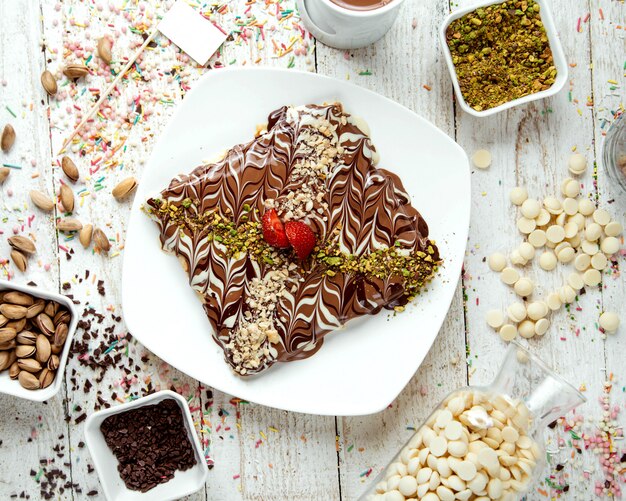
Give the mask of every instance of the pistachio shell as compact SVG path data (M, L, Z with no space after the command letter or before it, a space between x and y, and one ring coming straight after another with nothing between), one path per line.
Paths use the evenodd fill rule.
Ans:
M7 153L11 148L15 142L16 136L14 128L10 124L6 124L3 130L2 134L0 138L0 147L3 152Z
M35 390L40 388L39 379L28 371L22 370L18 376L19 383L26 389L31 390Z
M136 179L133 177L128 177L120 182L114 187L112 191L112 195L118 200L122 200L132 193L136 189L138 184Z
M75 182L79 179L79 172L74 162L68 156L64 156L61 161L61 166L63 171L70 181Z
M21 235L17 235L8 238L8 241L11 247L23 253L32 254L36 252L36 248L34 242L29 238Z
M41 82L43 87L47 94L51 96L56 94L58 89L56 80L50 71L46 70L41 74Z

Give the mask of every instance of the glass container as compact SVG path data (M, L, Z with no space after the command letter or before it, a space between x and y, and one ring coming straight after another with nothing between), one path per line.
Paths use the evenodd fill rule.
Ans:
M612 183L620 186L623 191L626 192L626 118L624 118L625 113L618 115L608 130L603 144L602 157L602 161L605 168Z
M499 372L493 382L486 386L472 386L459 389L449 394L401 450L377 477L359 501L404 501L421 499L427 501L516 500L529 490L545 465L544 432L547 425L584 402L586 397L554 372L542 361L514 341L509 346Z

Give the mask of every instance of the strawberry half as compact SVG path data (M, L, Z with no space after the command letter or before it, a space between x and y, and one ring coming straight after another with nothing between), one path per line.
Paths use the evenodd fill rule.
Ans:
M285 230L287 238L299 259L305 259L311 254L316 244L316 239L315 235L309 227L305 223L298 221L290 221L285 224Z
M289 248L290 244L285 231L285 227L274 209L268 209L262 217L262 230L264 238L269 245L279 248Z

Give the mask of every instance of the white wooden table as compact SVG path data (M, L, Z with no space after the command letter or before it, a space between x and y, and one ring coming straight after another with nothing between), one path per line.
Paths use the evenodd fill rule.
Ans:
M592 160L599 158L604 131L624 98L624 73L626 6L618 0L553 0L553 13L570 67L570 84L554 98L478 121L457 109L437 38L438 28L450 9L448 1L407 0L391 33L367 49L345 52L303 40L292 0L258 0L252 6L242 0L194 2L234 36L209 65L271 65L309 70L344 79L386 95L427 118L458 141L469 154L479 148L489 148L494 158L490 170L472 172L473 205L465 270L444 326L422 367L396 401L385 412L361 418L319 417L289 413L234 400L232 396L210 391L156 358L135 341L124 342L126 331L121 316L120 272L130 202L116 203L110 195L111 187L128 175L140 176L145 156L185 91L205 70L183 60L163 38L144 56L149 68L133 72L111 99L111 107L128 116L128 123L117 131L111 119L102 134L115 152L107 163L102 145L77 147L70 154L78 164L83 180L73 188L79 198L77 218L103 227L113 240L109 257L87 251L54 230L54 217L34 209L27 196L31 188L54 194L63 178L56 153L76 121L77 108L88 109L96 89L104 87L103 77L93 76L76 86L77 95L48 100L38 80L45 67L59 74L64 60L63 42L92 46L106 32L115 37L114 58L130 54L129 43L141 43L141 23L133 30L120 28L150 13L163 11L165 2L126 0L0 0L0 126L10 121L17 131L17 142L9 155L0 155L2 162L19 166L0 189L2 212L0 258L9 258L7 238L14 230L34 236L39 251L25 274L3 261L0 272L23 284L31 281L50 289L61 289L102 317L87 314L94 337L75 347L60 395L43 405L0 395L0 500L24 493L37 500L43 491L55 499L102 498L100 485L83 442L84 417L105 402L123 401L154 389L173 387L187 397L213 464L205 490L190 499L233 500L354 500L444 394L461 385L490 381L506 346L483 322L487 309L507 306L513 295L486 266L484 259L490 252L511 250L520 240L514 225L515 212L508 203L508 189L523 183L536 198L555 193L567 173L566 159L574 147ZM588 289L571 312L559 311L548 334L530 344L574 385L584 386L589 401L580 410L588 420L583 429L593 433L603 410L598 403L606 378L613 377L612 402L624 408L626 329L603 341L596 325L601 308L624 312L626 278L613 273L597 290ZM568 443L558 451L557 437L572 438L560 425L550 435L551 463L541 479L555 474L557 464L565 464L559 475L538 485L528 499L556 498L560 490L549 485L570 485L562 499L594 500L593 484L601 478L598 460L589 450L578 454ZM609 185L602 167L598 167L597 184L591 168L582 180L585 194L590 192L624 223L626 199ZM562 280L557 274L541 275L533 269L529 274L552 289ZM104 350L120 359L105 371L90 368L105 357ZM62 78L60 91L75 89ZM111 13L108 5L120 6L120 14ZM471 2L451 2L452 9ZM254 23L265 23L262 35ZM132 105L138 95L141 109Z

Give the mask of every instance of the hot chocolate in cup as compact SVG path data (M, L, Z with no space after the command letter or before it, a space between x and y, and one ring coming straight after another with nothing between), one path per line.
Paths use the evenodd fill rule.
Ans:
M320 42L335 48L344 49L352 49L364 47L373 43L386 34L393 24L404 0L297 0L298 9L303 22L308 31Z

